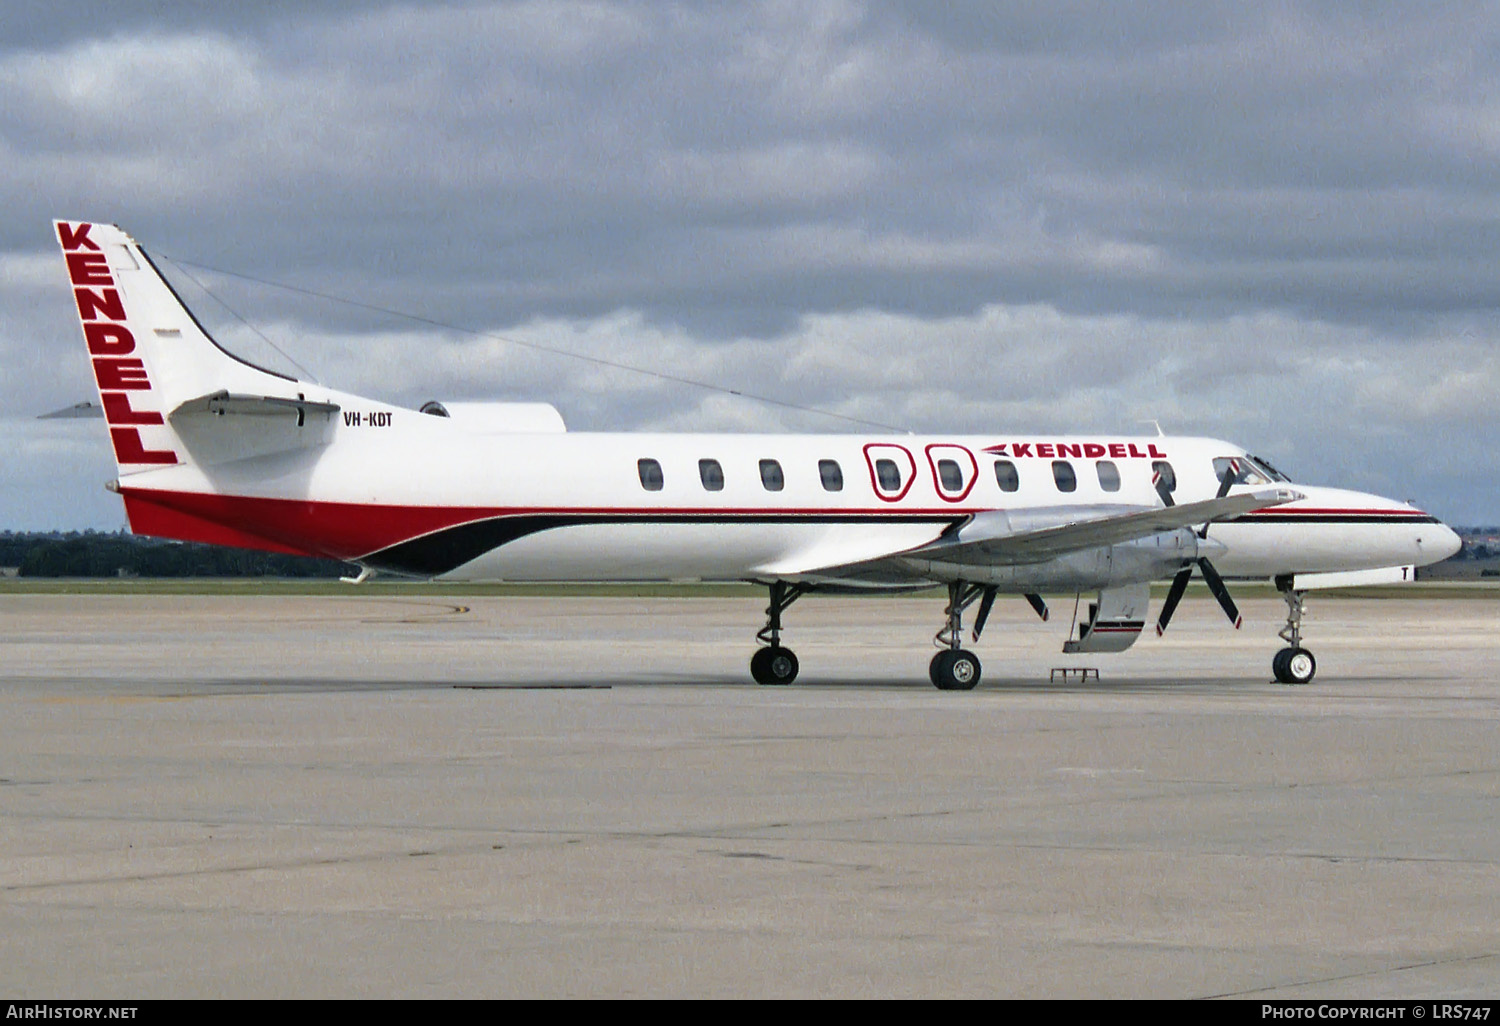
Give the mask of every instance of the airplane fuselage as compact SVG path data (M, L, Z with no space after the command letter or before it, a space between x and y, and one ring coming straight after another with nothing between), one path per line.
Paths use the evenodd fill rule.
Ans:
M149 471L121 482L134 522L149 533L155 509L191 514L300 551L361 562L382 571L459 581L807 580L873 585L961 579L997 584L1005 591L1100 588L1169 576L1188 558L1211 553L1226 576L1259 577L1423 563L1444 550L1451 531L1409 504L1357 492L1296 485L1304 499L1212 526L1206 540L1186 528L1155 539L1105 546L1029 564L978 565L889 558L927 545L979 514L1003 514L1020 531L1039 513L1053 519L1156 504L1153 478L1168 466L1178 503L1212 497L1218 488L1214 459L1246 459L1243 448L1213 439L1174 437L1047 437L1017 442L1011 434L906 436L571 433L474 436L463 424L365 400L352 417L332 415L325 444L217 463L199 463ZM315 394L346 409L352 396ZM886 558L866 572L845 569Z

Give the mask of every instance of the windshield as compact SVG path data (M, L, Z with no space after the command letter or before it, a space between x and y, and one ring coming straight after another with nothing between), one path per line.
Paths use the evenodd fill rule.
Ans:
M1261 486L1275 481L1287 482L1288 478L1263 459L1246 454L1242 456L1226 456L1214 458L1213 463L1215 477L1222 482L1228 476L1232 485Z
M1291 483L1291 479L1279 470L1266 459L1246 453L1246 458L1256 465L1274 481L1286 483Z

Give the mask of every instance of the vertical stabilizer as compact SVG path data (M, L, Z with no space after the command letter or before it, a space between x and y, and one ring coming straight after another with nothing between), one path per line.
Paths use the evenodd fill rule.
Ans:
M125 232L112 225L59 221L55 224L121 477L161 467L194 462L170 418L171 412L189 401L224 391L290 397L299 396L296 380L249 364L221 349L191 315L145 253Z

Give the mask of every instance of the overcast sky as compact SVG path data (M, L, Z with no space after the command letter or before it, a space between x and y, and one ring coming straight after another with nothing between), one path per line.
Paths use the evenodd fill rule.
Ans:
M0 529L123 527L103 423L36 421L34 415L95 396L50 219L118 222L151 252L477 329L914 430L969 433L1166 431L1227 437L1269 457L1296 478L1412 499L1453 524L1500 522L1494 453L1500 421L1500 12L1480 4L1310 3L656 3L394 5L327 2L58 4L9 0L0 6ZM221 302L327 384L392 400L504 398L552 401L576 430L847 430L839 422L273 289L186 266L211 295L176 273L185 298L232 348L286 365Z

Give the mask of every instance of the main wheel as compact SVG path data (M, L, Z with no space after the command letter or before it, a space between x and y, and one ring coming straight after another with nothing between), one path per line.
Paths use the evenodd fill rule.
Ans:
M790 649L778 646L760 648L751 659L750 668L753 679L760 685L786 685L795 680L799 670L799 664L796 656Z
M959 649L948 649L937 652L930 665L929 674L932 682L939 690L969 690L974 688L980 680L981 670L979 661L973 653Z
M1278 682L1286 684L1305 684L1311 681L1316 671L1316 660L1310 651L1299 647L1282 649L1273 659L1273 673Z

